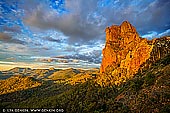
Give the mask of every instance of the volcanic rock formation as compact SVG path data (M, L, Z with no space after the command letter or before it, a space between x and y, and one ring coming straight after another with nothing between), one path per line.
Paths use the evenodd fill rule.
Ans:
M151 63L170 53L170 49L169 44L170 46L169 38L167 37L162 38L158 39L154 39L150 41L144 38L139 37L139 35L136 30L134 26L131 25L128 21L124 21L120 26L115 25L106 28L106 42L105 47L102 52L103 56L102 63L101 62L100 72L101 76L99 76L98 81L102 85L104 81L105 86L107 81L111 82L117 85L123 82L132 77L137 73L141 66L142 64L143 66L145 62L149 60ZM147 64L148 67L151 64Z

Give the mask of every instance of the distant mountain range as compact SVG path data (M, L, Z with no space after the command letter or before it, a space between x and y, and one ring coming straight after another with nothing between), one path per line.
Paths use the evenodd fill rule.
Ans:
M47 58L36 58L36 61L45 62L51 63L51 62L66 63L72 63L70 62L75 63L82 63L80 62L94 63L98 64L101 63L101 52L99 51L93 51L93 52L86 54L76 54L72 55L58 56Z

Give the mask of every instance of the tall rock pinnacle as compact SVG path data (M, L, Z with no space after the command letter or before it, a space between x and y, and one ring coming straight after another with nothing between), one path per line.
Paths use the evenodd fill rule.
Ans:
M100 73L101 75L98 80L99 83L102 80L109 79L109 81L112 81L116 84L118 84L125 81L131 77L133 77L133 75L137 73L141 65L147 61L149 59L154 46L154 44L157 39L153 39L152 41L148 41L148 40L144 38L140 38L134 26L131 25L128 21L124 21L120 26L114 25L110 27L107 27L105 31L106 33L106 42L105 47L102 52L103 56L101 65L100 69Z

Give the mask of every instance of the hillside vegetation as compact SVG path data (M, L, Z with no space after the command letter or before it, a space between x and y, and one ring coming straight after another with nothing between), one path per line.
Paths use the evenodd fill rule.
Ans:
M9 97L14 94L0 95L1 101L0 107L11 108L63 108L66 112L73 113L91 113L96 112L105 113L105 112L109 113L118 112L122 113L129 112L140 112L145 113L154 112L154 113L158 112L167 113L170 109L170 81L169 83L170 77L170 56L167 56L162 59L156 62L149 68L143 69L143 71L136 74L135 77L122 84L118 86L114 85L107 87L101 87L99 84L95 83L95 77L81 84L74 85L74 86L67 84L61 84L57 83L57 84L50 83L31 89L22 91L22 93L15 94L15 102L11 101ZM22 97L24 93L27 98L21 99L18 97ZM26 95L31 95L27 97Z
M41 84L42 83L37 80L31 77L23 76L17 75L19 76L13 76L11 77L6 80L0 80L0 95L13 92L17 91L24 90L31 88L40 86Z

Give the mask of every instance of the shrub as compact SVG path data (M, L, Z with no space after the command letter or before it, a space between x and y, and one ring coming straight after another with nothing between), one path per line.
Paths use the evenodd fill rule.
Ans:
M141 88L143 84L144 83L142 79L136 78L138 79L134 79L131 83L132 87L133 90L134 88L134 91L139 91Z
M145 76L144 81L145 81L144 85L147 86L153 85L155 80L155 76L151 73L149 73Z

